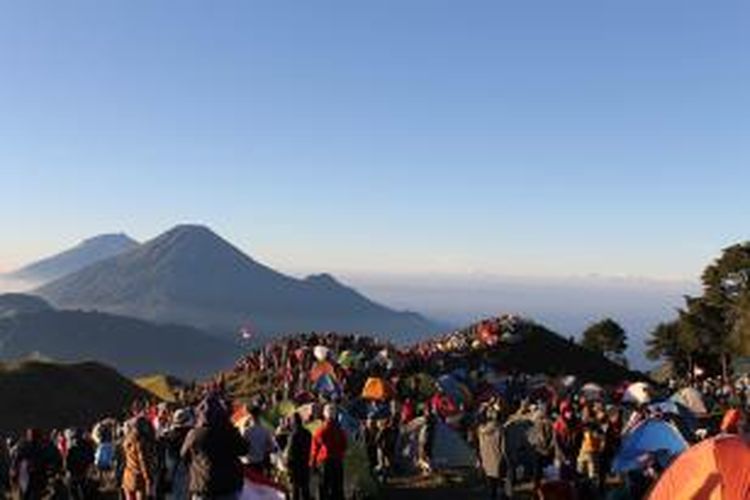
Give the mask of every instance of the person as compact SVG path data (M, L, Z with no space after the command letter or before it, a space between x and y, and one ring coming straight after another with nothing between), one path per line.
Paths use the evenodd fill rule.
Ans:
M139 415L128 429L123 442L124 462L124 468L122 480L122 488L125 500L143 500L147 498L152 498L156 495L157 481L159 476L158 463L158 450L153 427L146 417Z
M67 478L68 488L71 500L84 500L92 496L91 490L92 486L89 480L89 474L94 464L95 456L95 452L93 444L87 439L82 430L78 429L74 429L66 436L68 444L67 449L67 454L65 458L65 467L67 474Z
M0 436L0 498L5 498L10 491L10 468L11 464L10 449L7 441L4 437Z
M577 472L582 475L591 482L598 481L599 475L600 455L603 449L604 437L596 422L592 421L587 421L584 426L582 434L582 439L579 453L577 459Z
M236 500L242 490L244 481L242 464L239 458L247 454L247 445L241 434L231 423L229 413L222 401L216 395L209 395L197 408L197 426L188 432L180 454L183 460L189 465L189 490L193 500Z
M436 421L436 417L430 407L426 405L424 412L425 423L420 429L417 438L417 464L424 474L429 474L432 469L432 459Z
M298 412L292 415L291 431L284 454L289 476L291 487L291 496L292 500L310 500L310 472L309 459L311 451L312 435L304 426L301 417Z
M541 486L544 474L544 470L552 461L554 450L553 425L547 414L547 406L544 404L539 404L536 408L532 415L533 426L530 432L529 439L534 451L533 462L533 475L534 489L538 491Z
M377 439L378 429L377 422L373 417L368 417L365 422L364 431L364 439L368 460L369 467L373 470L377 467Z
M580 447L578 422L573 411L572 405L567 401L563 401L560 406L560 414L553 426L553 441L555 453L555 466L560 472L561 479L566 480L573 479L576 468L576 463Z
M270 430L263 426L261 422L261 410L259 406L253 406L248 417L247 426L243 433L243 437L248 445L248 450L247 461L250 468L264 475L268 475L271 468L271 454L276 450L276 443Z
M327 404L323 411L324 423L315 432L312 439L310 461L310 465L322 473L322 480L320 484L319 500L344 500L344 479L343 462L347 447L347 436L338 423L335 405Z
M172 417L171 426L164 435L167 475L169 486L169 493L166 497L170 499L180 500L188 498L188 473L187 466L181 456L181 449L187 435L194 425L194 415L191 408L183 408L176 411Z
M386 481L392 471L395 462L396 448L399 437L399 431L395 413L390 418L383 420L379 426L376 437L377 457L377 470L382 481Z
M11 477L18 488L22 500L36 500L54 494L56 480L62 471L62 458L59 451L48 435L38 429L28 429L23 440L17 446L11 456Z
M484 422L477 427L477 434L479 445L479 458L481 467L487 482L490 494L490 498L494 500L498 498L498 492L501 475L502 447L502 427L500 423L498 412L490 407L486 413Z

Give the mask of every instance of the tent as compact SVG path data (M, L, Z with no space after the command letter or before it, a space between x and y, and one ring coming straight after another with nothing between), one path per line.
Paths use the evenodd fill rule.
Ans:
M473 401L473 397L471 391L462 383L458 381L455 377L448 375L444 375L439 377L437 382L442 391L450 397L458 405L470 406Z
M403 387L405 392L419 400L428 399L435 392L437 387L435 379L430 375L423 373L418 373L409 377L402 382L399 387Z
M309 374L310 380L314 383L322 376L327 374L330 375L334 375L335 370L332 364L326 361L319 361L311 369Z
M673 424L661 420L651 419L641 423L623 436L620 448L614 459L612 467L614 471L620 473L640 468L642 457L652 453L659 460L662 466L666 466L673 458L688 449L689 444Z
M287 498L285 490L281 485L267 478L260 473L247 469L245 475L243 489L238 500L283 500Z
M432 466L438 469L471 468L476 465L476 455L466 441L453 429L443 422L437 421L435 424L432 459ZM417 451L418 436L426 421L424 417L419 417L410 422L403 430L398 448L398 459L402 460L407 467L414 464Z
M244 428L250 415L247 406L243 404L236 407L234 409L231 416L231 420L233 424L236 428L240 429Z
M325 374L320 376L315 383L313 388L316 393L330 399L337 397L341 395L341 389L339 385L331 374Z
M652 390L649 384L642 382L637 382L629 385L623 394L622 399L622 403L641 404L645 404L650 402L652 398L651 397Z
M649 405L649 410L652 415L656 415L661 414L662 418L674 423L684 436L693 436L698 424L694 413L682 404L671 400L666 400L653 403Z
M586 399L591 400L601 400L605 396L606 392L601 386L595 383L588 383L583 385L579 391Z
M337 361L340 366L346 368L353 368L357 366L361 363L362 359L362 355L354 352L350 350L347 350L342 352L339 356Z
M368 400L381 401L392 399L395 392L390 383L381 378L373 377L367 379L367 380L362 391L361 397Z
M313 352L314 357L320 362L325 361L328 357L330 352L329 348L322 345L317 345L319 346L314 347Z
M686 387L674 394L671 399L687 408L696 416L705 416L708 412L701 393L696 389L692 387Z
M742 439L736 436L722 435L703 441L694 446L678 457L662 475L649 496L649 500L689 499L694 500L740 500L750 498L750 448Z

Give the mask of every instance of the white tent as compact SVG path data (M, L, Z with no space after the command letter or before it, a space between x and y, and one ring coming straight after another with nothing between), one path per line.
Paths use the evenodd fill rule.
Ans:
M702 416L707 414L708 412L701 393L696 389L692 387L686 387L674 394L671 399L676 402L680 403L691 411L695 416Z
M644 382L637 382L630 385L623 394L622 401L624 403L639 404L645 404L650 402L652 398L651 396L652 390L650 385Z
M462 437L453 429L445 423L438 421L435 425L432 455L432 466L439 469L466 468L473 468L476 463L476 455L474 451ZM410 422L402 434L398 453L399 457L413 464L413 458L416 454L418 436L421 429L425 424L425 420L422 416Z
M313 350L314 357L319 361L325 361L328 357L330 351L329 348L322 345L317 345Z

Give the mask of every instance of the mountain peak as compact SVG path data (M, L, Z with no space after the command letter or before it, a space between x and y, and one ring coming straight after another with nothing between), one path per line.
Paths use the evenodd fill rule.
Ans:
M59 308L94 310L129 315L152 321L187 324L222 334L234 335L238 327L250 320L260 333L271 335L306 330L335 330L343 332L367 332L400 335L434 331L435 325L420 316L396 311L371 300L325 273L297 279L278 272L256 261L205 226L192 224L181 224L127 253L92 266L38 289L40 295Z
M74 247L60 253L32 263L10 274L13 278L35 282L48 282L78 271L94 263L123 253L138 247L139 243L123 233L109 233L92 237L82 241Z
M117 232L115 233L105 233L84 239L78 246L84 246L100 244L113 244L136 245L139 243L123 232Z
M305 281L321 285L330 286L342 286L341 284L335 277L328 273L321 273L317 274L310 275L305 278Z

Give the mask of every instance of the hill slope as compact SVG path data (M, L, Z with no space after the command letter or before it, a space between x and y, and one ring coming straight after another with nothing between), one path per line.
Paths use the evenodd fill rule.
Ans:
M89 425L108 416L120 417L133 400L149 397L148 393L112 369L97 363L86 363L67 365L39 362L24 362L15 364L0 364L0 399L5 410L0 413L0 434L7 432L20 432L29 426L47 429Z
M0 295L0 319L7 318L23 314L35 313L52 310L51 306L41 298L25 294L13 293Z
M124 234L104 234L85 240L73 248L30 264L10 274L10 278L18 280L40 283L48 282L80 270L89 265L132 249L138 246L137 242Z
M552 376L567 375L574 375L580 380L586 382L591 381L603 384L617 384L626 380L634 380L641 376L595 352L589 350L556 334L542 326L531 323L520 331L517 342L502 345L487 355L494 365L503 369L532 374L538 373Z
M239 352L239 347L230 342L215 338L191 327L172 325L157 325L142 320L94 312L47 310L0 318L0 360L11 360L30 356L50 358L58 361L73 362L95 360L114 367L129 376L166 372L188 379L198 378L227 367L235 361Z
M90 309L137 317L155 321L188 324L214 332L234 335L242 324L249 322L262 334L271 334L313 330L331 330L396 336L405 340L407 335L430 333L436 330L436 326L418 314L395 311L369 300L354 290L342 285L329 275L318 275L302 280L284 275L255 261L205 227L185 225L173 229L131 251L92 265L78 272L55 281L39 289L37 293L58 307Z

